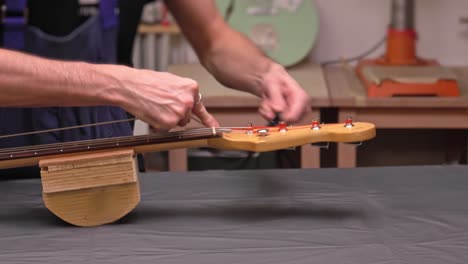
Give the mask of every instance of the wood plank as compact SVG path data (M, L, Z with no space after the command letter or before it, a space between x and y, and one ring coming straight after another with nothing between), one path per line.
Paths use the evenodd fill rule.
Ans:
M39 167L50 167L60 165L69 164L73 164L77 167L89 164L90 165L97 165L114 164L120 159L127 159L133 155L133 151L128 149L123 150L107 151L106 152L92 153L80 155L64 155L53 158L46 159L39 162ZM107 159L111 157L113 159Z
M43 193L52 193L107 186L136 182L136 169L134 159L134 152L131 150L113 151L96 154L86 154L40 161L42 183Z

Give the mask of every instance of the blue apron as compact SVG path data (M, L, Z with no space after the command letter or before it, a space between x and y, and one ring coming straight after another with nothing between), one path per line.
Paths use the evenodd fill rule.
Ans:
M98 14L90 18L68 35L59 37L50 35L35 27L27 26L24 33L24 51L33 54L49 58L98 63L116 63L117 51L116 52L117 41L118 19L115 13L117 6L117 0L101 0ZM128 119L127 113L120 108L109 106L96 106L94 107L59 107L37 108L0 108L0 135L4 135L58 128L116 120ZM130 122L123 122L113 124L103 125L24 136L0 139L0 148L27 146L81 140L133 135ZM0 170L0 174L9 172L12 170Z
M24 31L26 27L26 22L23 14L27 4L27 0L0 0L1 4L6 6L6 9L2 11L3 21L2 25L2 29L5 33L2 37L2 46L11 49L24 50Z

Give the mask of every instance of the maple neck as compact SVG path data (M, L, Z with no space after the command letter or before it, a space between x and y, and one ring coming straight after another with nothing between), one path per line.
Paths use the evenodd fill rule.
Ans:
M168 143L175 143L220 137L223 132L229 132L229 129L217 128L200 128L183 131L169 132L151 134L147 135L118 137L78 141L73 141L62 143L40 145L24 147L8 148L0 150L0 161L19 159L36 158L47 156L59 155L83 152L97 151L120 148L130 148L142 146L157 145Z

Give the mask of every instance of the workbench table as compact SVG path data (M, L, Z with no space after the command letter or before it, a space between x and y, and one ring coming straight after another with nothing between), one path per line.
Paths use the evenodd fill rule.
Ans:
M91 263L95 264L108 263L116 264L125 263L204 263L266 263L270 264L329 263L364 264L378 263L395 264L435 264L468 263L468 191L468 166L425 166L421 167L390 167L343 169L314 169L172 172L140 174L142 201L136 209L117 223L103 226L88 228L74 227L60 221L44 207L41 196L41 184L39 179L7 181L0 182L0 263Z

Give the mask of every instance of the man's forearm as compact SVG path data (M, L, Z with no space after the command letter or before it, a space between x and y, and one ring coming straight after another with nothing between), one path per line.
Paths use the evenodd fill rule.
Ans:
M182 31L193 47L202 63L214 76L220 82L228 87L249 92L258 96L261 100L258 111L267 119L272 120L279 112L284 121L294 122L300 119L309 108L309 102L308 95L289 74L284 67L267 58L255 45L243 35L229 27L219 12L215 0L166 0L165 2L176 19Z
M112 97L112 93L104 92L107 88L111 89L111 85L117 83L114 79L104 71L98 70L96 65L80 62L69 62L46 59L28 55L19 52L0 49L0 105L3 107L11 107L22 106L27 107L50 106L77 106L96 105L113 104Z
M205 52L201 57L201 62L214 76L220 82L229 87L250 92L256 95L261 95L261 82L263 81L264 75L269 70L272 65L272 61L268 58L244 36L239 33L232 30L225 30L220 33L219 37L212 47Z
M166 0L165 2L176 19L182 31L193 47L201 62L216 79L226 86L233 88L250 92L256 95L260 95L261 91L259 82L262 82L263 74L268 71L271 64L271 60L267 59L257 47L243 35L229 27L217 9L215 1L211 0Z
M179 125L186 125L194 113L206 126L220 126L217 122L206 110L202 102L195 105L195 98L199 95L198 84L193 80L176 76L168 73L149 70L137 69L119 65L103 64L94 64L82 62L70 62L46 59L33 56L22 53L0 49L0 107L88 106L110 105L118 106L131 113L137 118L149 124L153 127L167 130Z

